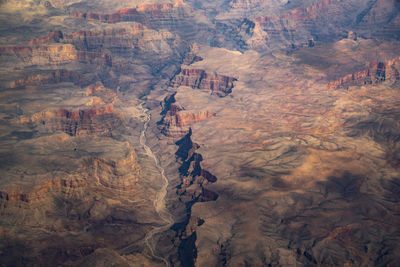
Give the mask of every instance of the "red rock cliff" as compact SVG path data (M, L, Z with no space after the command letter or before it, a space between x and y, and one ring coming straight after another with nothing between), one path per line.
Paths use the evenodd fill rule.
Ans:
M184 6L184 4L182 1L178 1L174 4L167 3L165 4L143 4L136 8L125 8L117 10L115 13L108 14L92 13L91 12L83 13L77 12L73 13L73 17L86 19L93 20L99 20L104 22L113 23L124 21L132 21L140 19L140 17L144 15L152 18L153 17L162 16L164 12L170 11L176 8Z
M222 98L232 92L232 88L234 87L234 82L238 80L233 77L226 76L214 73L208 73L204 70L200 69L181 69L179 73L171 80L170 85L174 87L185 86L191 87L193 89L199 89L203 90L210 91L212 95L216 95Z
M374 84L381 83L385 81L393 81L400 80L399 67L400 61L400 57L384 62L374 62L368 63L368 68L354 73L351 73L328 83L327 86L329 89L346 88L353 85L357 85Z
M189 132L190 126L196 123L216 115L215 113L207 110L203 111L188 111L183 107L178 105L175 100L175 93L165 98L163 105L163 110L161 113L163 116L159 123L162 127L161 132L167 136L176 137L181 137Z
M10 86L12 88L29 85L33 85L52 84L63 82L71 82L78 85L83 85L87 83L82 75L77 72L60 69L62 70L57 70L50 73L42 74L35 75L26 77L12 82Z
M110 134L113 129L122 123L120 119L114 112L114 107L111 103L110 105L83 110L69 110L65 109L53 110L49 110L34 114L30 117L25 117L21 118L20 123L30 123L41 122L49 131L61 131L73 136L91 134Z

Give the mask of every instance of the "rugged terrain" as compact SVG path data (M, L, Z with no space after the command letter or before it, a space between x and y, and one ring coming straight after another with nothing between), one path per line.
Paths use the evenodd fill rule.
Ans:
M160 1L2 0L0 7L0 266L383 266L396 266L400 260L400 144L400 3L396 0L302 0Z

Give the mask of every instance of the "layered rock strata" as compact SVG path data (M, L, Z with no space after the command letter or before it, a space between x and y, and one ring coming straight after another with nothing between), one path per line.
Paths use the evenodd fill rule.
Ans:
M164 99L163 110L161 113L163 116L159 123L162 127L161 132L166 135L172 137L180 137L188 133L191 125L216 115L216 113L208 111L188 111L183 107L176 104L175 96L176 92Z
M65 109L55 110L48 110L34 114L30 117L21 118L20 123L40 123L51 132L61 131L71 136L92 134L103 135L110 135L112 131L121 124L121 120L114 112L114 106L112 104L104 106L100 106L95 108L78 110L69 110Z
M115 23L125 21L142 21L144 16L152 19L157 18L168 18L170 13L183 6L184 6L183 1L178 1L173 4L168 3L164 4L143 4L136 8L125 8L117 10L116 12L111 14L93 13L89 12L81 13L77 12L73 13L73 17L86 19L91 20L98 20L109 23Z
M174 87L185 86L190 87L193 89L198 89L202 90L209 91L211 95L215 95L221 97L223 97L231 93L234 86L234 82L238 80L233 77L226 76L215 73L208 73L204 70L200 69L181 69L174 77L170 82L170 86Z
M349 74L337 80L329 82L327 86L329 88L327 89L347 88L350 86L364 85L369 84L376 84L381 83L387 81L396 81L400 80L399 67L400 61L399 57L394 59L386 62L372 62L368 64L368 69Z
M64 82L70 82L79 85L83 86L89 83L85 78L85 76L80 74L79 72L66 70L65 69L61 69L48 73L46 73L29 76L24 78L13 81L10 85L11 88L15 88L25 86L37 86L45 84L54 84Z

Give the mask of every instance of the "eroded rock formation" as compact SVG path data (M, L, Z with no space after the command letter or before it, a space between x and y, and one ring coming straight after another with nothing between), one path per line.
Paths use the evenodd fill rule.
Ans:
M230 77L214 73L208 73L204 70L200 69L181 69L174 77L170 82L170 86L176 87L183 86L187 86L193 89L198 89L208 91L213 95L223 97L231 93L234 86L234 82L238 80L234 77Z
M362 85L371 84L378 84L387 81L396 81L400 80L399 67L400 62L400 58L396 58L386 62L372 62L368 64L368 69L349 74L337 80L329 82L327 86L329 89L346 88L350 86Z
M117 10L115 13L109 14L93 13L89 12L81 13L77 12L73 13L73 17L86 19L91 20L99 20L105 22L111 23L115 23L123 21L139 21L143 20L143 17L155 18L159 17L161 18L166 16L169 17L168 13L172 11L177 8L184 6L184 2L180 0L172 4L168 3L164 4L142 4L136 8L125 8Z
M85 58L85 54L80 54L73 45L69 44L54 44L50 45L33 47L0 47L0 57L5 60L10 57L15 57L25 63L37 65L56 64L62 64L72 62L81 59Z
M84 110L69 110L65 109L53 110L48 110L34 114L29 117L24 117L20 119L20 123L37 123L41 124L50 131L54 132L57 131L61 131L66 133L71 136L91 134L111 134L112 130L121 124L120 118L114 113L114 108L113 104Z
M161 132L167 136L174 137L181 137L185 135L189 132L190 126L196 123L216 115L216 113L207 110L205 111L197 111L185 110L185 108L176 103L175 96L176 92L164 98L163 109L161 113L162 117L161 121L159 123L162 127Z
M37 86L45 84L54 84L64 82L70 82L75 84L85 86L88 82L84 76L79 73L75 71L69 71L64 69L60 69L49 73L39 74L30 76L20 79L11 82L10 87L13 88L32 85Z
M172 229L176 229L178 237L182 245L179 248L179 260L183 266L194 264L194 261L196 257L196 249L195 245L196 239L196 229L204 223L204 220L198 217L193 217L191 214L191 207L197 202L201 202L214 201L218 198L218 194L207 188L207 184L215 183L218 179L209 172L201 167L202 155L196 152L199 147L200 146L191 140L192 132L191 130L181 139L175 144L179 147L178 148L176 155L181 162L181 166L179 170L181 177L181 182L177 189L177 193L180 197L179 200L185 203L187 212L186 219L183 223L172 227Z

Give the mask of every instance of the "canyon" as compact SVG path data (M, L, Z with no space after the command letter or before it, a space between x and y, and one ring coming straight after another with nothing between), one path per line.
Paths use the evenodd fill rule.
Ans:
M290 0L230 0L226 1L194 0L92 0L2 0L0 7L0 266L379 266L396 266L399 261L400 139L400 3L395 0Z

